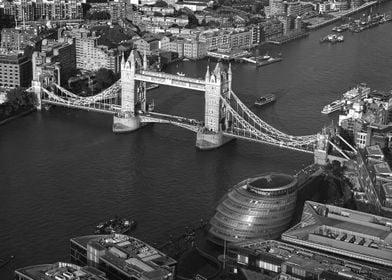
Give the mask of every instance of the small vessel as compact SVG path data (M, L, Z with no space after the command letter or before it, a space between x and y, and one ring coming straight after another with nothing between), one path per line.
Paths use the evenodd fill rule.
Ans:
M183 77L184 75L185 77L185 73L181 72L180 72L175 73L179 76Z
M154 111L155 107L155 103L153 99L149 104L148 102L148 106L147 111L150 112Z
M344 40L344 36L342 35L332 34L330 34L320 39L321 44L323 42L332 42L330 43L343 42Z
M256 60L256 67L258 67L266 65L277 62L282 61L282 58L280 57L272 57L267 54L261 57L257 57Z
M99 223L96 227L95 234L106 234L119 233L123 234L128 232L132 230L136 227L136 221L132 220L130 220L116 216L115 217L105 222Z
M342 109L345 103L345 101L340 99L338 100L336 100L325 106L321 112L321 113L325 114L329 114L331 113L339 110Z
M158 84L153 84L155 83L148 85L146 88L147 91L150 90L160 87L159 86Z
M262 106L275 101L276 100L276 96L273 94L268 94L264 96L262 96L258 99L256 100L254 104L257 106Z

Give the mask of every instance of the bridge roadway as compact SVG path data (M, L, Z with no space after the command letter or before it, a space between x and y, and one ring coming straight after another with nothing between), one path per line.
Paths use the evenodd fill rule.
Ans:
M223 135L230 137L241 139L254 142L267 144L269 145L273 145L277 147L290 149L292 150L313 154L314 152L315 151L288 145L287 146L284 142L282 143L274 143L269 141L263 140L249 134L249 132L244 130L245 129L237 128L233 128L233 130L231 130L223 131ZM235 134L238 133L242 132L244 135ZM248 134L248 135L245 135L245 133Z
M157 84L173 86L178 87L200 91L205 91L205 81L201 79L186 77L160 72L156 72L145 70L141 70L135 74L135 80L143 81Z
M194 119L190 119L178 116L176 116L164 114L153 112L148 112L144 113L139 111L139 115L141 119L142 123L163 123L175 125L192 131L194 132L198 132L202 127L202 123L201 122Z

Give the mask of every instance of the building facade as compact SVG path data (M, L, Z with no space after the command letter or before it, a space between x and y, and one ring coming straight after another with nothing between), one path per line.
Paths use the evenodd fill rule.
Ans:
M31 71L32 69L32 63L30 58L21 53L15 52L10 52L6 51L0 53L0 87L10 88L23 87L29 87L32 77Z

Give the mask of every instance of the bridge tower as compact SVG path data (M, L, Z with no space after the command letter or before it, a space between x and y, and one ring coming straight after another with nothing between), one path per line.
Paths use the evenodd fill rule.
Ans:
M197 134L196 147L203 150L218 148L232 139L223 135L221 119L222 121L222 103L221 99L227 86L228 80L227 73L223 70L220 62L218 62L213 72L211 73L208 65L205 77L205 113L204 126Z
M121 109L119 113L114 116L113 127L113 132L128 132L136 130L141 126L140 117L135 113L136 90L135 81L136 63L134 51L132 50L126 62L123 56L122 58L121 65Z
M322 133L318 133L317 136L317 140L316 145L314 151L314 163L316 164L323 165L327 165L328 163L328 159L329 139L329 133L328 135L327 130L324 126Z

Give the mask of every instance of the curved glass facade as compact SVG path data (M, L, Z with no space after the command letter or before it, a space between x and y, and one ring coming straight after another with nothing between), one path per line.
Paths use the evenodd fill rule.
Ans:
M279 238L282 232L286 230L290 224L296 203L297 193L297 179L290 175L279 173L267 173L243 181L234 186L223 198L216 209L216 213L211 219L209 233L210 240L218 244L222 244L223 240L230 242L236 242L254 238L275 239Z

